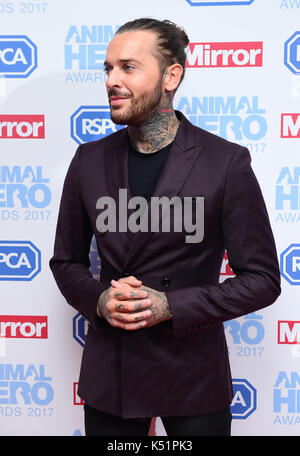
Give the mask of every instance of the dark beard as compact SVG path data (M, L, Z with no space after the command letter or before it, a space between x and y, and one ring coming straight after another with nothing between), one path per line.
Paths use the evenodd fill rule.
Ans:
M136 126L140 126L146 122L153 114L156 109L159 106L162 96L161 78L151 95L146 94L142 96L138 99L132 97L130 106L127 111L122 114L118 113L118 109L115 110L111 108L111 119L115 124L124 125Z

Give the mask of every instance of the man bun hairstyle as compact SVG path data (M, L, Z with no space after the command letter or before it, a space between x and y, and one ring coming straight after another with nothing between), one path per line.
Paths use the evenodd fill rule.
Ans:
M141 30L148 30L156 33L158 40L158 46L159 52L154 55L159 59L162 72L165 72L166 68L174 63L178 63L182 66L183 70L180 82L183 80L185 72L186 55L185 50L189 43L189 38L183 29L174 23L168 20L164 20L162 21L150 18L141 18L126 23L118 29L117 34L125 32Z

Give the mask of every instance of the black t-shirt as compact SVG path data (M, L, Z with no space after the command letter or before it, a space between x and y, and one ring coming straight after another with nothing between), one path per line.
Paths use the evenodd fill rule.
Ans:
M148 201L149 201L155 190L159 178L167 158L172 145L172 143L157 152L149 153L142 153L135 150L130 146L128 161L128 169L129 185L132 196L142 196Z

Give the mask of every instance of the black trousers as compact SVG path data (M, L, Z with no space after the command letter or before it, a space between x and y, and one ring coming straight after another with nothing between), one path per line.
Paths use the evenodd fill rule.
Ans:
M197 416L189 416L161 417L167 436L230 436L231 428L231 422L232 418L229 405L225 410L215 413ZM151 417L139 418L129 418L127 419L97 410L85 404L84 407L85 417L85 430L86 436L147 436L151 422Z

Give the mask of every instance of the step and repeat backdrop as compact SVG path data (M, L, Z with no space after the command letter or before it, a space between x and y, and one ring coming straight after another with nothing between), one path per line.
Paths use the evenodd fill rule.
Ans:
M78 144L107 136L118 128L110 120L103 67L107 45L120 25L135 18L147 16L171 20L184 27L190 39L185 80L175 96L175 108L181 110L195 125L249 148L253 168L262 188L277 246L282 278L282 294L273 306L224 324L230 355L234 386L232 435L300 435L300 81L300 0L109 0L29 0L0 1L0 224L1 228L0 247L0 435L84 435L83 404L77 394L77 384L83 347L88 327L87 321L64 301L57 288L48 265L52 255L57 216L64 177ZM93 241L90 254L92 272L97 279L102 268ZM153 417L150 435L166 435L160 417ZM225 254L219 281L233 276Z

